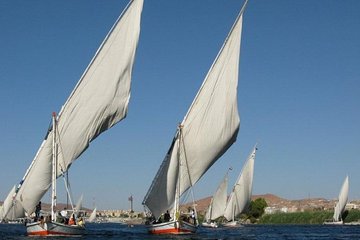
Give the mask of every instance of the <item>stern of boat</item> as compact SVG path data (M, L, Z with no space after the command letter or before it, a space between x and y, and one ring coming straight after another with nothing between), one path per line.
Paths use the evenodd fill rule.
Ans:
M197 228L197 226L190 223L184 221L174 220L173 221L162 223L151 224L147 226L148 230L149 233L154 234L191 234L196 232Z

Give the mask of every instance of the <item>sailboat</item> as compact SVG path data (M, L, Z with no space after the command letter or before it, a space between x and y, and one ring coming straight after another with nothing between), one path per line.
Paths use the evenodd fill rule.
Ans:
M13 201L13 197L15 193L16 189L16 185L14 185L10 192L4 201L3 204L0 209L0 222L10 222L17 221L20 219L24 219L24 217L25 217L23 208L12 208Z
M31 222L26 225L28 235L76 235L84 233L86 227L79 225L68 225L56 222L56 179L66 174L72 164L89 146L91 141L101 134L126 117L130 95L131 76L140 32L140 25L143 0L131 0L119 17L101 45L72 92L58 114L53 113L51 126L35 157L20 183L16 188L14 194L10 193L13 199L11 208L22 209L29 215L33 213L37 204L51 186L51 218L46 218L44 222L40 221ZM6 210L11 213L10 208Z
M87 221L90 222L94 222L96 218L97 208L95 207L92 212Z
M81 211L82 207L83 199L83 195L81 195L77 202L75 206L75 211L79 213Z
M347 175L340 190L338 201L334 209L334 214L332 219L330 220L325 221L324 224L329 225L342 225L343 223L342 214L344 213L345 207L348 201L349 185L349 178Z
M206 212L205 216L205 220L202 224L203 227L209 227L216 228L219 226L218 225L214 220L222 216L223 216L225 209L227 201L227 197L228 177L228 173L231 169L230 167L220 184L212 198L209 206Z
M230 32L204 80L198 92L182 122L178 126L176 132L169 149L143 201L144 207L153 220L147 227L149 232L153 234L181 234L196 233L198 225L195 203L190 213L186 214L181 211L180 206L181 197L191 193L194 203L194 193L191 188L205 173L227 150L236 140L240 122L237 104L237 92L241 34L243 14L246 4L245 2ZM161 215L169 210L170 220L162 222Z
M239 225L236 220L235 222L235 217L239 214L243 212L249 205L251 201L252 190L253 180L254 166L255 158L257 147L255 146L250 154L247 159L241 171L235 184L234 185L226 206L224 216L228 221L222 225L228 227Z

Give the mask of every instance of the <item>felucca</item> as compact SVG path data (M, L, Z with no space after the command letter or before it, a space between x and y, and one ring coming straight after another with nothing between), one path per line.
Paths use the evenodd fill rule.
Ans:
M252 188L253 182L254 166L257 147L255 146L249 155L239 175L237 180L234 185L226 206L224 216L228 221L222 225L227 227L234 226L238 225L238 223L235 219L235 217L247 209L251 202Z
M335 207L334 208L334 214L332 219L330 220L325 221L324 224L329 225L342 225L343 223L342 215L343 215L346 205L348 201L349 185L349 178L347 175L344 181L339 194L338 201Z
M57 197L56 184L56 179L65 175L74 161L89 147L91 141L101 134L126 117L130 95L130 88L132 72L140 31L140 24L143 5L143 0L131 0L114 25L99 48L58 115L52 114L52 125L33 160L20 183L15 190L10 192L12 203L3 211L5 219L8 213L16 212L18 218L24 216L26 212L29 216L34 213L35 207L51 186L51 212L49 217L45 216L40 220L26 224L28 235L82 235L85 231L85 226L76 221L73 225L58 222L56 211L56 201ZM76 213L71 201L73 212Z
M239 130L240 120L238 112L237 101L238 70L239 66L240 48L243 14L246 5L246 1L214 62L206 76L204 81L182 122L178 126L176 132L169 149L142 203L146 208L153 221L147 226L150 233L157 234L184 234L196 232L198 225L195 203L191 212L186 214L180 211L180 198L185 192L192 191L192 187L205 173L227 150L235 141ZM160 222L162 214L168 211L170 212L170 219L166 218L166 222Z
M210 203L205 215L205 220L202 224L203 227L210 227L214 228L218 227L218 225L215 221L215 220L223 215L225 211L227 200L228 177L229 170L231 170L231 168L230 167L213 196Z

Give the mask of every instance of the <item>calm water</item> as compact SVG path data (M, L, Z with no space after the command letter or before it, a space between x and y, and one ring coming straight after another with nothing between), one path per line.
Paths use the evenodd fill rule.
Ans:
M125 225L113 223L103 223L99 224L87 224L88 235L70 238L60 237L51 237L51 239L132 239L136 240L141 239L196 239L204 240L217 239L257 239L285 239L289 240L306 239L320 240L337 239L360 239L360 225L356 226L333 226L311 225L254 225L235 228L201 229L201 227L195 235L179 236L168 236L151 235L147 234L145 227L140 225L140 226L129 227ZM0 224L0 239L49 239L44 237L27 237L25 234L25 228L23 225L11 224Z

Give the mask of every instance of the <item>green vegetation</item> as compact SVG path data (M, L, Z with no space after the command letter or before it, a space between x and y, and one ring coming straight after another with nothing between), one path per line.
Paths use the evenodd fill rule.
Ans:
M353 210L347 211L345 211L344 215L343 213L343 218L345 222L350 222L359 221L360 219L360 210L354 209Z
M245 213L246 217L246 219L250 219L251 223L255 223L264 213L266 207L268 206L265 200L266 199L260 198L250 202L249 210Z
M280 213L268 214L264 215L260 218L258 223L265 224L321 224L327 219L331 219L333 215L333 211L304 211L306 212L284 213ZM348 222L357 221L360 219L360 210L351 210L345 212L343 216L344 222Z
M333 211L326 211L319 209L310 210L302 212L284 213L264 214L265 208L268 206L264 198L258 198L250 203L248 210L235 218L241 222L246 223L273 224L323 224L327 220L332 219L333 215ZM346 210L342 217L345 223L360 221L360 210L355 209L351 210ZM223 217L219 217L221 218L216 219L216 222L221 223L228 221ZM204 221L204 215L198 214L198 219L200 223Z
M328 211L321 211L317 212L303 212L285 213L281 213L267 214L263 216L262 217L259 221L259 223L266 224L321 224L327 219L331 219L333 215L333 213Z

